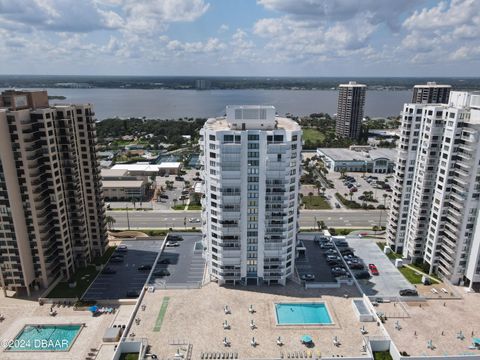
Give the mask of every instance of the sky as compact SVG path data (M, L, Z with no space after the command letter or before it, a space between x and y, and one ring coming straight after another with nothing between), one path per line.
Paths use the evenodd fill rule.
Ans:
M0 0L0 74L133 75L286 76L480 76L480 0L449 0L443 1L421 0Z

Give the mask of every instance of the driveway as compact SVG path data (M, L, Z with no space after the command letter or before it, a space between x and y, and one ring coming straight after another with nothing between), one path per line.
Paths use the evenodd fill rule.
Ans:
M347 238L348 245L355 251L355 255L362 259L366 266L371 263L375 264L379 272L379 276L373 276L368 280L357 280L367 296L378 297L398 297L400 289L414 289L415 287L409 282L405 278L394 265L390 259L383 253L374 241L364 238Z

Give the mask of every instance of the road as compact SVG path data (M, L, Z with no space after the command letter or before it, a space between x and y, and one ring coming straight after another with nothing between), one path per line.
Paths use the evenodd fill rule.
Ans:
M307 227L311 228L317 226L317 221L324 221L328 227L371 227L380 223L384 227L386 224L387 212L379 210L309 210L307 211L303 210L300 214L300 227L304 228ZM187 227L195 226L200 227L200 223L192 223L188 222L188 218L200 218L200 211L157 211L129 211L128 216L130 224L130 228L134 229L157 228L180 228L184 226L184 219L187 218ZM113 227L119 229L127 228L127 213L124 211L107 211L107 215L113 217L116 221Z

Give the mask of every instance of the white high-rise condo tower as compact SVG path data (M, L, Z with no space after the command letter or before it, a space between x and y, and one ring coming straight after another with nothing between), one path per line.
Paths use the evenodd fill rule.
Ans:
M398 156L391 209L387 229L387 242L393 249L414 261L426 263L433 272L454 282L474 286L480 285L480 218L479 214L480 200L480 94L463 92L450 92L450 96L447 104L405 104L402 114L401 135L398 147Z
M276 116L274 106L227 106L226 117L208 119L201 132L201 146L205 192L202 211L204 254L207 261L209 274L221 284L285 284L287 278L293 274L298 223L298 201L302 140L302 132L300 126L293 120Z

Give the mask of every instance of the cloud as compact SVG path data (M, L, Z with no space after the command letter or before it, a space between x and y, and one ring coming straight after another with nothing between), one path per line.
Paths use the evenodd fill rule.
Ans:
M429 8L424 8L414 11L403 23L403 27L407 32L400 44L403 49L411 52L410 56L413 63L421 63L430 61L434 63L449 61L479 60L480 51L475 50L480 47L480 1L474 0L451 0L450 3L443 1ZM464 45L465 41L471 43L468 47Z
M174 52L178 55L185 53L193 53L202 54L214 53L219 51L225 49L225 45L217 38L210 38L204 42L181 42L177 40L173 40L168 42L166 48Z

